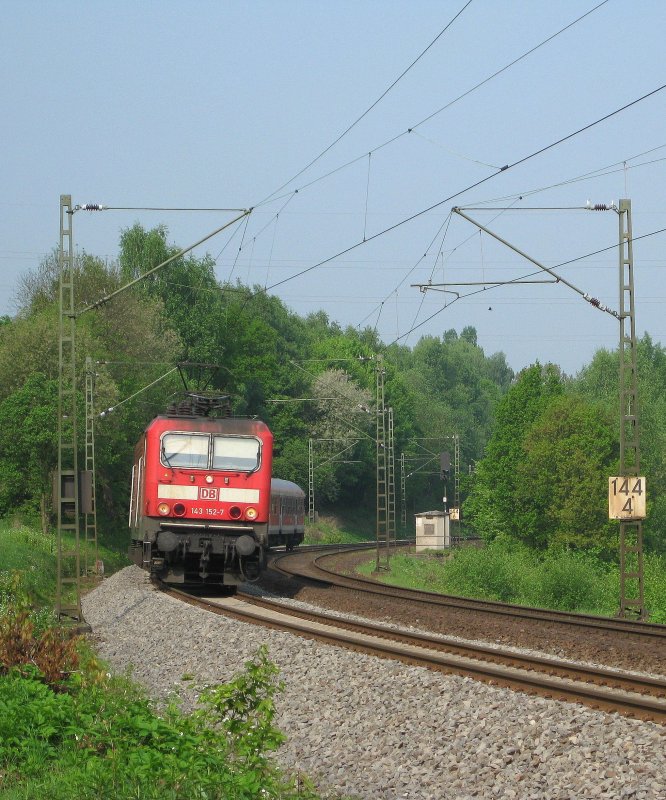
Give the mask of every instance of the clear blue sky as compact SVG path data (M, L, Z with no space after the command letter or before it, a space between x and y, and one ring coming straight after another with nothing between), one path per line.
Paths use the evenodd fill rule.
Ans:
M299 315L321 309L342 325L376 325L383 340L415 344L419 336L474 325L485 352L504 351L515 370L537 360L558 362L570 374L588 363L597 347L616 347L619 325L561 285L507 286L461 300L440 312L445 295L411 287L425 282L508 280L531 271L530 266L456 216L446 222L452 205L513 206L510 212L472 210L468 213L550 267L618 242L617 215L582 211L527 211L527 207L572 207L631 198L635 238L666 227L666 90L447 202L447 198L666 83L666 4L658 0L611 0L547 44L423 124L417 124L596 6L599 0L474 0L422 58L346 136L272 202L260 203L310 162L376 101L462 8L467 0L207 2L1 2L0 40L2 131L0 158L0 314L14 314L17 280L58 244L60 194L71 194L74 203L96 202L116 207L256 207L245 230L213 240L195 252L217 256L217 276L270 287L438 203L436 208L272 290ZM138 221L147 228L164 222L171 242L187 247L231 217L223 213L110 211L73 217L76 248L114 259L121 230ZM666 322L661 309L666 298L666 233L635 242L638 331L666 344ZM615 309L618 305L617 253L613 251L562 268L562 276ZM607 174L579 182L566 182L607 166ZM406 337L408 331L435 313L431 320Z

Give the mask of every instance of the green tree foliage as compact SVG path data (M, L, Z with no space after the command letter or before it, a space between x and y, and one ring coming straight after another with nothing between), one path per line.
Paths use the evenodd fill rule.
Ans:
M493 424L493 411L503 393L508 389L513 374L500 353L488 359L476 342L476 331L468 326L459 338L454 330L447 331L442 339L435 337L423 337L414 348L411 368L407 371L408 380L418 393L416 413L420 428L433 428L433 435L459 433L466 463L472 458L479 458Z
M0 328L0 415L3 420L0 449L0 515L14 509L35 512L50 496L50 474L57 465L58 291L57 261L53 255L47 258L37 271L24 279L19 297L21 306L20 314ZM120 403L174 365L180 346L176 333L164 324L161 300L130 292L93 311L86 313L77 320L77 367L80 410L84 409L85 363L87 356L95 363L96 378L95 405L98 412ZM142 418L137 418L136 407L127 416L124 409L96 425L99 507L112 517L119 515L126 501L128 473L133 443L137 438L145 421L154 415L151 410ZM74 260L75 307L83 309L121 286L122 279L118 269L84 253ZM150 401L150 394L141 399Z
M518 479L518 470L525 457L524 443L529 430L553 398L561 396L564 390L563 382L558 370L552 365L542 366L537 364L524 370L497 406L494 429L487 446L484 457L477 464L473 490L465 505L465 515L482 537L491 539L503 533L520 539L522 533L516 526Z
M398 384L404 387L404 403L400 412L410 420L411 428L400 443L401 449L418 458L432 452L431 461L417 467L407 482L412 498L412 509L417 510L440 505L443 487L439 474L439 452L452 450L452 434L459 434L462 470L480 458L493 425L496 406L511 382L513 374L501 352L488 358L477 344L476 329L467 326L459 336L455 330L447 330L442 337L430 336L422 337L411 351L406 347L390 347L387 359L397 374Z
M553 545L602 548L607 551L616 546L617 526L608 520L607 491L607 478L614 470L618 452L617 442L610 420L601 408L575 396L561 396L553 399L529 429L522 442L523 454L516 471L515 498L516 507L513 522L513 534L530 545L542 548Z
M58 400L57 381L37 372L26 379L24 384L0 401L0 517L15 509L37 512L50 490L50 473L57 461L57 408Z
M358 385L345 370L331 369L319 373L313 382L312 395L315 400L315 411L309 438L313 440L313 452L315 495L319 498L331 502L357 491L359 486L370 482L367 467L374 445L376 414L374 394Z
M58 333L57 310L51 306L26 317L20 316L0 327L0 397L5 397L20 388L30 376L38 372L50 378L58 378Z
M638 382L639 435L641 455L641 472L647 478L647 517L644 523L644 538L647 548L666 553L666 348L653 342L649 335L645 334L637 346ZM615 438L619 441L619 353L601 349L596 353L591 363L581 371L573 383L573 388L584 396L603 404L614 423L613 428Z
M607 407L567 388L556 367L550 365L544 368L537 364L524 371L498 406L495 428L484 457L478 464L473 490L464 509L480 534L489 539L506 536L538 549L557 547L596 548L608 553L616 547L617 528L607 519L607 479L617 468L618 447L616 434Z
M364 502L374 505L376 354L384 353L385 405L394 409L396 459L413 441L460 434L464 464L479 456L491 427L495 407L513 375L499 353L487 359L478 345L474 328L421 340L413 350L394 345L386 350L373 330L343 329L321 311L302 319L260 288L218 281L213 257L182 256L107 302L97 303L178 253L181 248L170 243L164 225L148 230L137 224L121 233L118 263L113 265L82 252L74 261L75 307L81 309L96 306L77 319L77 364L81 410L86 356L94 361L96 410L114 409L95 424L98 504L104 519L122 519L127 500L128 478L133 446L148 421L165 408L170 395L179 388L176 374L147 391L143 390L180 361L218 365L210 388L231 394L235 413L261 416L270 426L275 436L275 474L307 485L307 439L322 437L325 414L316 402L291 402L297 398L314 397L326 371L343 369L358 396L355 406L365 405L372 413L346 416L368 433L367 441L359 442L352 453L355 464L326 464L316 474L318 499L352 506ZM36 509L47 482L44 476L54 467L55 453L20 428L29 422L16 417L27 392L40 419L48 419L48 436L52 446L56 419L49 381L58 381L58 261L54 251L35 272L26 275L19 290L19 315L0 326L0 402L14 422L6 427L25 448L22 461L15 448L0 458L0 514L18 505ZM414 507L441 503L441 479L426 477L407 486ZM40 387L28 381L39 374ZM34 477L38 462L44 475Z

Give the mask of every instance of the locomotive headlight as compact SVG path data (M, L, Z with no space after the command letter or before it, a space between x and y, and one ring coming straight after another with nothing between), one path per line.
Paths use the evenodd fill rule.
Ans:
M257 510L253 507L248 507L245 512L245 515L247 519L252 520L256 519L258 514Z
M167 516L170 512L170 506L166 503L160 503L157 509L159 514L163 516Z
M240 518L242 513L241 509L237 506L232 506L229 510L229 514L230 518L234 519L238 519Z
M186 511L186 506L182 503L176 503L174 506L174 514L178 516L184 516Z
M205 479L206 483L210 484L213 483L213 476L209 475L206 475Z

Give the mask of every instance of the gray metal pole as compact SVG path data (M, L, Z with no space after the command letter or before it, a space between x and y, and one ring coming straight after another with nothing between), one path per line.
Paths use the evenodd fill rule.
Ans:
M620 393L620 475L638 477L640 473L639 420L637 360L637 344L635 320L631 201L625 198L619 201L619 276L620 310L619 371ZM620 616L644 618L646 614L644 603L644 592L642 520L628 520L620 519Z
M79 622L83 619L81 608L79 500L75 336L73 235L72 226L73 213L70 195L60 195L59 290L59 381L58 404L58 461L55 492L57 515L56 613L58 619L67 618Z
M91 357L86 357L86 420L85 468L90 480L88 506L84 505L85 533L84 572L86 576L98 576L98 549L97 526L96 501L95 432L94 394L95 384L95 368Z
M310 522L314 524L315 518L314 482L314 467L313 444L313 439L309 438L308 451L309 458L308 467L308 517Z
M388 508L387 485L387 467L388 463L387 454L386 416L384 386L385 371L382 357L379 353L376 358L376 448L377 482L376 533L376 571L389 570L388 539Z

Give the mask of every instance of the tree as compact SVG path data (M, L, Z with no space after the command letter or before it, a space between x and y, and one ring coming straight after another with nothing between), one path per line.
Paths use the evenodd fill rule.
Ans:
M57 433L58 327L58 275L53 256L49 256L35 273L28 275L23 284L21 314L0 328L0 401L3 417L2 444L0 448L0 515L16 507L35 512L50 493L49 474L57 465L57 442L51 441ZM176 363L180 345L177 335L164 324L161 300L129 291L96 310L85 314L77 320L77 385L79 406L83 409L86 355L92 357L97 373L95 408L101 411L136 393ZM125 507L132 448L145 423L154 413L154 408L134 404L133 408L125 407L98 427L96 441L97 483L103 508L112 518ZM120 287L121 277L118 268L83 253L75 259L74 279L76 307L83 308ZM141 395L140 401L154 400L157 394ZM160 397L159 410L165 406Z
M40 509L43 525L45 525L47 499L51 491L51 473L57 461L57 421L58 389L56 380L50 379L41 373L33 373L23 385L0 402L0 517L16 509L35 513Z
M445 436L457 433L460 437L462 461L467 464L480 458L493 426L495 409L501 397L507 390L513 375L501 353L488 358L476 343L476 330L467 326L459 338L454 330L447 331L442 341L437 337L422 337L414 348L411 368L406 373L409 383L416 391L415 417L422 431L431 436Z
M516 526L518 479L518 469L524 458L524 441L533 424L553 399L564 394L564 385L559 371L552 363L543 367L537 363L521 372L516 382L498 404L496 411L496 423L483 457L477 464L473 487L470 495L464 505L465 515L481 536L490 540L503 533L520 539L520 531Z
M648 505L647 515L643 528L645 547L660 552L666 552L666 350L662 345L654 343L649 335L645 334L637 344L639 433L641 456L641 473L646 476ZM573 387L584 396L602 404L614 421L615 438L619 441L619 360L618 351L598 350L591 363L581 371L573 382Z
M360 387L344 370L330 369L322 372L313 380L312 393L316 409L309 436L315 440L315 487L317 495L331 502L350 492L360 493L369 482L369 474L374 463L374 443L376 415L373 397L369 391Z
M522 442L524 454L516 469L514 535L532 547L544 548L551 545L601 548L608 551L617 543L617 525L608 520L607 492L608 478L617 467L618 447L611 422L603 408L578 396L569 394L554 398L528 430Z

